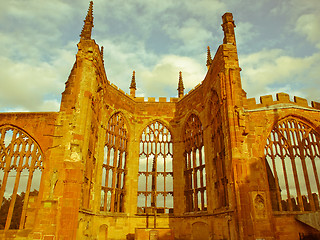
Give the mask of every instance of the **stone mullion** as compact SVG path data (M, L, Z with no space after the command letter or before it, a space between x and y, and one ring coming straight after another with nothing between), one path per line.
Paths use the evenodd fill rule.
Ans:
M120 212L124 212L124 193L121 189L120 194L120 205L119 203L120 208Z
M7 217L6 223L5 226L5 230L8 230L10 227L13 212L16 199L21 175L22 169L22 159L19 159L19 164L17 169L16 180L15 178L15 183L12 195L8 212ZM33 164L34 162L36 160L33 160Z
M285 146L282 146L281 142L281 138L285 143L287 141L284 139L282 139L282 135L283 136L280 131L276 131L278 132L274 132L274 136L276 133L278 137L278 141L277 143L279 146L280 152L277 152L277 153L278 155L281 159L282 166L282 170L284 175L284 179L286 187L287 197L288 198L289 210L292 211L292 205L290 191L289 183L288 178L286 166L286 164L284 160L287 155L287 153L284 149ZM275 146L276 152L277 150L277 148L275 144ZM285 145L289 145L288 143ZM285 153L282 152L285 151Z
M23 142L21 141L22 146L20 154L20 157L23 165L23 160L26 154L25 150L26 146L26 142ZM40 153L40 150L39 151Z
M119 160L116 165L116 175L115 192L115 198L116 212L119 212L120 210L120 204L121 204L120 200L120 196L121 180L121 168L120 170L122 159L122 153L120 144L119 144L118 153L117 155ZM121 140L121 137L120 139L119 143Z
M193 173L193 181L194 185L193 189L194 197L193 195L194 203L194 210L197 211L198 209L198 197L197 180L197 175L196 162L196 158L195 149L193 146L192 150L193 166L192 175Z
M123 149L122 150L119 146L119 163L117 167L118 169L122 169L123 155L124 154Z
M287 135L289 145L288 148L290 158L292 166L292 168L294 176L295 185L297 193L297 196L299 201L298 205L300 206L300 210L302 211L304 210L302 198L300 188L297 171L295 162L295 158L294 154L293 149L294 146L292 146L293 140L291 139L290 130L288 130L288 137ZM290 200L291 202L291 199Z
M201 196L201 210L204 211L205 209L205 205L204 201L205 203L204 198L204 188L202 188L200 192Z
M316 135L316 142L313 143L317 146L315 146L315 151L316 155L318 155L319 157L320 153L320 137L319 139Z
M302 165L305 181L306 186L307 188L307 192L311 209L313 212L315 209L315 205L314 200L312 194L310 182L307 168L305 159L306 155L305 153L306 151L307 146L305 145L305 141L308 137L312 129L311 128L307 129L301 129L296 121L294 121L294 125L297 137L297 143L299 150L300 154L300 158ZM299 133L301 133L302 137L298 134Z
M7 149L10 149L10 154L6 156L5 161L6 159L4 171L4 175L0 191L0 206L2 206L3 197L5 192L7 182L9 173L10 172L11 160L13 151L12 150L12 144L10 144L5 150L6 154L7 153Z
M146 171L144 175L145 175L145 180L146 178L145 185L145 189L144 187L145 193L144 191L145 199L145 210L148 206L148 202L147 200L149 191L148 193L148 189L149 175L149 157L151 150L149 153L149 144L146 139L147 139L148 133L146 133L145 136L145 142L143 142L143 146L144 152L146 146L146 150L145 154L146 158L146 167L145 171Z
M115 199L116 199L115 205L116 203L116 212L120 212L121 199L120 198L120 193L119 189L115 189L115 193L116 197Z
M121 211L120 210L121 201L120 197L121 191L121 175L122 177L121 170L119 169L117 169L117 175L118 173L117 179L118 177L117 181L117 185L118 185L116 189L117 197L117 212Z
M204 149L204 146L202 142L201 147L201 151L199 148L199 159L200 157L199 161L202 167L200 179L200 183L202 188L204 189L201 191L202 201L203 210L204 210L206 194L205 195L206 185L206 179L203 172L204 172L205 168L205 157L201 154L205 152L203 151L202 153L202 149Z
M143 175L145 175L146 182L145 180L146 184L145 182L145 192L143 193L145 196L145 208L147 208L147 202L148 190L147 192L148 188L147 190L148 181L148 177L149 173L147 172Z
M205 205L204 200L204 192L205 188L203 180L203 171L204 167L203 167L200 172L200 184L202 189L201 194L201 203L203 211L204 209L204 203ZM202 155L200 150L200 156ZM201 157L200 158L201 160Z
M310 154L311 152L310 158L312 163L313 169L314 174L316 182L318 192L318 196L320 196L320 188L319 177L318 175L316 166L315 161L315 157L312 153L312 151L310 148Z
M272 142L270 149L271 151L271 157L270 155L272 162L274 175L275 179L276 187L276 192L278 203L279 212L280 211L282 211L282 209L281 196L280 189L278 175L276 169L275 159L275 155L274 155L272 146L274 146L274 142L270 139L270 143ZM274 135L274 132L270 133Z
M114 212L115 200L115 184L117 175L116 166L115 166L117 163L118 150L117 146L114 147L113 162L113 166L111 170L112 170L112 182L111 189L112 187L111 194L111 206L110 211L113 212Z
M104 193L104 205L103 207L104 211L108 211L107 206L108 194L107 196L108 191L107 191L109 175L110 170L111 170L109 166L110 158L110 148L107 144L107 162L104 167L106 170L105 184ZM110 138L110 135L109 136Z
M164 176L164 207L166 210L167 206L166 208L167 204L166 202L167 200L167 192L168 192L166 188L167 174L165 171Z
M291 211L293 210L292 205L290 193L289 183L288 182L288 178L287 174L285 160L284 162L285 156L288 154L283 154L283 147L285 147L281 145L281 141L280 140L276 143L279 145L280 153L277 153L281 155L280 156L282 164L282 168L284 175L285 182L287 195L289 207L290 212ZM281 136L278 137L281 139Z
M4 175L0 191L0 206L2 206L3 197L5 192L7 182L9 173L9 169L6 167L7 169L4 170Z
M145 183L144 190L142 193L143 194L145 198L145 202L144 206L145 210L147 206L147 192L148 176L148 155L149 157L148 148L148 143L145 141L143 141L141 139L140 143L142 142L142 152L140 152L139 157L140 158L142 153L144 153L146 160L145 172L138 172L142 174L139 176L143 175L145 179ZM146 133L145 135L145 139L146 141Z
M199 148L199 166L205 166L205 163L203 162L202 153L202 148L204 148L204 147L201 143L201 146Z
M164 171L164 192L167 193L167 186L166 181L167 183L167 178L168 174L167 176L166 160L163 150L162 148L161 150L161 145L163 142L163 141L162 139L161 143L159 143L160 150L160 154L162 154L163 160L164 167L163 165ZM165 194L164 197L164 207L166 210L167 202L167 194ZM163 135L163 133L159 133L162 135ZM161 138L163 139L163 137Z
M190 153L185 152L185 158L186 168L184 172L185 176L185 183L186 181L185 190L185 194L186 200L187 210L190 211L191 202L190 201L190 194L189 189L191 189L191 184L189 171L189 167L191 163L190 162Z
M307 189L308 196L310 205L312 211L315 211L315 205L312 194L310 183L308 175L308 173L305 160L304 147L303 140L305 139L303 139L299 142L299 139L298 141L298 145L300 153L300 158L302 165L305 181ZM299 136L298 131L296 134Z
M26 218L26 214L28 205L29 197L31 186L34 170L32 166L29 170L29 175L27 185L26 192L25 194L23 207L21 216L19 229L23 229L24 227L25 222Z
M37 158L34 162L34 164L31 163L31 166L28 166L29 173L26 190L24 199L24 203L22 209L21 217L20 220L19 229L23 229L25 224L27 208L28 207L29 197L31 186L34 170L36 166L37 160ZM31 154L30 149L27 152L25 151L26 147L26 142L22 142L23 148L22 146L22 151L20 155L22 158L21 160L23 165L23 160L27 153Z
M154 184L153 182L154 186L153 193L152 192L154 199L154 206L156 209L157 205L157 188L158 190L157 183L158 176L157 167L157 160L158 156L157 151L157 145L158 137L156 136L154 136L154 140L152 144L154 144L154 163L153 161L154 167L154 173L153 171L154 177Z

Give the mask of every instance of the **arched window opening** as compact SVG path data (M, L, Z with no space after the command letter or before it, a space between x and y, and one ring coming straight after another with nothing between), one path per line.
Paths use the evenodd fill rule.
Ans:
M199 119L195 114L191 114L186 123L184 135L185 150L184 154L185 158L185 187L186 207L186 211L189 212L203 211L207 210L206 182L205 165L204 147L203 138L203 128L201 123Z
M320 168L320 136L315 130L306 124L294 118L287 118L276 125L271 132L268 138L265 148L265 155L268 179L273 210L278 211L312 211L319 210L319 200L320 186L319 182Z
M172 139L170 131L160 122L156 121L147 126L144 130L141 136L140 141L139 167L138 188L138 213L149 213L153 212L162 213L173 213L173 175L172 166L173 160Z
M31 220L33 212L31 211L27 213L28 209L33 208L39 193L40 183L43 166L43 154L38 144L25 132L15 127L6 125L8 126L0 126L0 209L0 229L8 230L9 229L21 229L25 228L27 216Z
M108 123L106 137L106 143L104 149L104 158L102 168L102 175L101 198L101 205L100 210L110 212L123 212L124 210L123 203L124 205L125 187L125 183L127 151L128 131L123 117L121 113L115 113L110 119Z

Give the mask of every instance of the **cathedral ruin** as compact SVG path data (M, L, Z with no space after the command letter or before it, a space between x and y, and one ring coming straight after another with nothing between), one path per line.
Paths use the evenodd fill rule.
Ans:
M306 99L295 96L293 102L287 93L278 93L275 100L271 95L261 97L258 104L254 98L247 98L246 93L242 88L232 13L225 13L222 17L223 41L212 59L209 47L207 54L207 73L202 82L185 94L182 73L177 80L178 90L176 99L136 97L136 80L134 71L129 86L130 93L126 93L108 80L104 67L103 50L91 37L93 25L93 5L91 1L80 37L76 59L62 94L60 112L0 113L0 239L70 240L74 239L95 240L117 239L142 240L148 239L215 240L298 240L320 236L320 208L319 204L320 184L320 103L312 102L309 106Z

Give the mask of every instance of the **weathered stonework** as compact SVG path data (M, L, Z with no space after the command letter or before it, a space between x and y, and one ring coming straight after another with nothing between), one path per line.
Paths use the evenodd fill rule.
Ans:
M202 83L184 96L181 74L178 89L178 98L172 98L168 101L164 98L144 100L135 96L136 81L133 74L129 95L108 81L104 67L102 50L91 37L93 20L91 3L78 46L78 53L62 96L60 111L49 113L0 113L0 133L7 125L23 130L41 147L43 167L40 187L36 196L30 195L24 225L17 229L0 230L0 239L57 239L61 240L80 239L235 239L300 239L303 235L318 234L316 228L303 223L303 214L319 213L319 179L317 173L317 186L306 187L309 196L297 193L298 209L284 210L283 206L292 206L284 199L278 199L281 190L278 184L272 184L275 180L275 173L267 163L265 150L271 131L279 124L290 118L312 129L318 149L314 148L312 158L319 170L320 132L320 103L313 102L310 107L306 100L295 96L293 103L286 93L278 93L275 100L270 96L263 96L257 104L254 99L248 99L241 85L233 18L231 13L226 13L223 18L224 39L212 60L209 48L207 64L208 71ZM168 149L152 152L153 159L149 159L150 170L141 171L142 157L140 144L144 130L151 124L159 124L169 130L171 138ZM171 158L173 177L172 190L160 190L156 179L139 186L139 176L150 175L150 180L161 175L170 178L171 170L160 172L161 162L165 157L168 165ZM0 161L7 161L0 169L4 174L10 161L6 159L5 129L0 139ZM109 125L113 116L121 120L126 133L113 131ZM166 201L173 197L173 206L157 206L157 200L166 195ZM147 203L138 208L138 190ZM198 134L195 138L187 137L191 130ZM108 150L105 143L115 137ZM319 223L308 215L308 221ZM311 173L304 170L304 177ZM124 144L118 139L126 139ZM281 206L281 210L273 208ZM151 205L148 199L150 193Z

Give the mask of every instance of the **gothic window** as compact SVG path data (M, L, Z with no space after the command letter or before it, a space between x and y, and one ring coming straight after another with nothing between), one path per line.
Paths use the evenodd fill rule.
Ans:
M138 188L138 212L147 213L155 211L159 213L169 213L173 212L173 172L172 168L173 158L172 139L170 131L161 122L157 121L147 126L144 130L141 136L140 141L139 167Z
M201 123L199 119L195 114L191 114L186 123L184 135L185 150L184 154L185 158L185 187L186 207L186 211L188 212L203 211L207 209L206 182L205 161L204 151L203 134L203 128Z
M37 198L40 184L41 175L43 168L43 154L38 144L25 132L15 127L8 125L0 126L0 207L0 229L22 229L25 227L26 213L28 209Z
M269 136L265 148L265 154L270 193L273 210L280 211L312 211L319 210L319 197L320 187L319 183L320 165L320 136L314 129L301 121L290 117L280 122L274 127Z
M110 119L107 126L106 143L104 149L104 159L102 167L102 176L101 199L101 211L116 212L123 212L124 210L123 203L124 205L125 187L124 189L125 183L127 151L128 132L127 127L125 123L124 118L121 113L115 113Z

